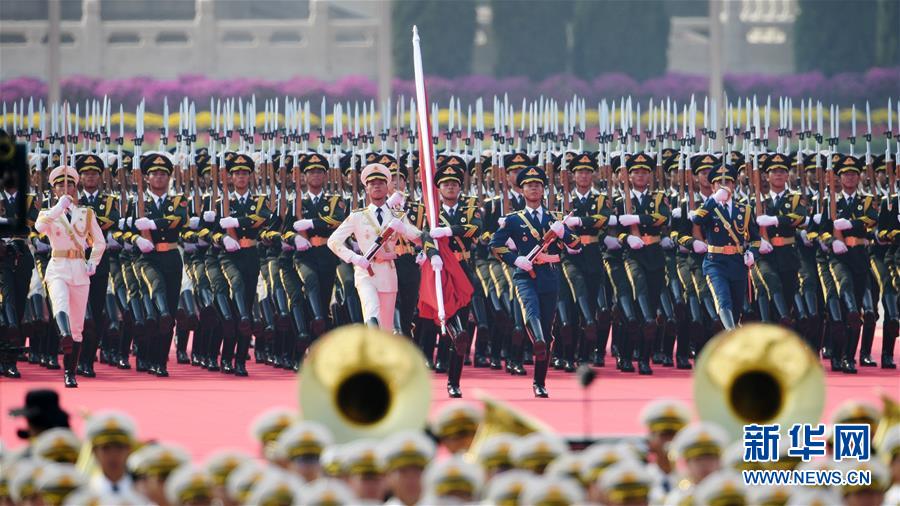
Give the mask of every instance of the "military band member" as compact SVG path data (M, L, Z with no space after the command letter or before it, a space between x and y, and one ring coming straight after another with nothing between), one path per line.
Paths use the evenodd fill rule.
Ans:
M106 245L104 235L94 215L93 209L74 204L77 198L78 173L71 167L61 166L52 171L49 179L58 200L53 207L40 213L35 224L36 231L47 236L51 245L51 257L44 274L44 281L47 288L64 355L64 383L67 388L78 387L75 376L90 288L90 277L94 275L103 255ZM90 256L86 259L85 252L90 247Z
M366 207L351 213L332 234L328 240L328 246L342 261L355 265L354 280L362 307L365 323L377 325L389 332L393 330L393 319L398 287L396 268L393 261L396 256L394 249L399 234L411 241L418 240L421 232L408 222L404 214L396 216L390 204L401 205L403 198L400 194L392 195L389 203L388 191L391 174L388 168L380 164L369 164L363 170L361 176L370 204ZM388 228L394 231L370 260L364 256ZM353 252L344 242L353 236L363 254ZM374 276L369 273L370 267Z
M523 191L524 209L506 216L503 224L494 235L491 242L492 251L511 268L515 268L513 279L517 301L521 308L525 323L533 343L534 357L534 367L533 392L536 397L548 397L545 382L549 361L549 354L552 338L550 333L555 313L561 274L559 255L562 249L559 241L572 250L581 249L581 241L562 222L554 219L547 208L543 206L544 190L547 184L547 176L542 168L531 166L520 171L516 183ZM532 259L527 256L535 247L542 248L543 238L550 231L555 238ZM516 248L515 252L506 244L510 238Z

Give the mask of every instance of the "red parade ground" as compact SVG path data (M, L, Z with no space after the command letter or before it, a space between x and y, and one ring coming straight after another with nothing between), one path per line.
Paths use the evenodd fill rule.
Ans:
M257 415L272 407L283 406L294 408L298 407L298 382L295 374L250 362L247 367L251 377L238 378L175 363L174 352L169 363L170 378L158 378L131 370L123 371L98 363L95 367L97 378L79 378L79 389L62 388L62 371L52 371L19 362L22 380L0 379L0 438L5 448L16 448L24 443L16 437L16 429L24 427L24 420L8 417L8 410L22 405L26 391L35 388L52 388L60 392L63 408L69 412L76 433L82 434L83 417L94 411L105 409L123 410L136 419L140 438L172 442L182 445L198 460L221 448L238 448L256 455L258 448L248 429ZM590 430L594 435L637 434L642 431L638 419L640 411L648 401L664 397L681 399L694 406L691 372L655 366L653 376L619 373L609 359L605 368L595 368L597 377L585 393L574 374L551 370L547 379L550 399L535 399L531 391L530 366L526 366L530 376L511 376L500 371L468 367L464 369L462 381L464 400L475 402L475 391L480 390L540 420L563 435L578 436L584 433L585 415L589 416ZM886 393L895 398L900 397L900 373L896 370L858 367L859 375L832 374L826 365L826 405L823 417L825 422L840 403L848 399L867 400L881 409L880 393ZM432 413L449 401L445 389L446 375L435 375L432 380ZM872 357L879 358L881 337L877 334Z

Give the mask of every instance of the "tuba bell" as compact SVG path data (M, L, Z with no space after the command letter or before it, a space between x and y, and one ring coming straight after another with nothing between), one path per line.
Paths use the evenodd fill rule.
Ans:
M382 438L397 431L409 429L422 430L425 426L431 399L430 375L424 357L408 338L393 335L361 324L341 327L325 335L312 346L299 375L299 396L302 418L321 423L330 428L337 443L343 443L362 438Z
M825 394L824 373L818 360L806 344L792 331L784 327L770 324L748 324L733 330L719 334L705 346L697 361L694 379L694 396L696 408L701 419L719 424L735 439L742 437L744 424L780 424L784 432L796 423L818 423L823 411Z
M517 436L524 436L536 432L554 432L551 428L539 420L528 416L522 413L503 402L493 398L484 392L478 391L475 397L483 403L484 413L482 420L465 455L466 461L475 462L479 452L485 441L498 434L509 434Z

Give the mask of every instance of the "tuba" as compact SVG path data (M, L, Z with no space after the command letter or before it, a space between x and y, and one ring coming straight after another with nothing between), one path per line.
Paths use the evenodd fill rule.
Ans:
M470 462L476 462L479 451L485 441L496 435L505 433L517 436L524 436L536 432L542 432L553 433L552 429L539 420L527 416L501 401L493 398L483 392L478 391L475 397L483 403L484 413L482 421L479 425L468 450L465 454L465 459Z
M741 438L744 424L780 424L784 432L796 423L818 423L823 411L825 395L824 373L817 358L805 343L792 331L784 327L770 324L749 324L720 334L708 343L698 357L694 379L694 397L697 411L701 419L719 424L735 439Z
M382 438L400 430L424 430L431 400L430 374L420 350L407 338L362 325L350 325L338 328L319 339L311 348L299 375L299 395L302 418L321 423L330 428L338 444L361 438Z

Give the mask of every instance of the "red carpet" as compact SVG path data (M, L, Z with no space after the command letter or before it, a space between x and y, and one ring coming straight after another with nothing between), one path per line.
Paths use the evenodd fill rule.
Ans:
M22 445L14 433L25 421L8 417L9 408L22 406L25 392L33 388L53 388L60 392L64 409L69 410L76 433L81 433L83 416L97 410L113 408L128 411L137 421L140 438L176 442L187 448L195 458L203 458L218 448L233 447L254 453L259 449L249 433L250 424L259 413L276 406L296 407L298 387L294 374L253 363L248 364L250 378L238 378L175 363L173 355L169 368L171 378L158 378L96 364L97 379L79 378L79 389L62 389L62 371L51 371L20 363L23 378L18 380L0 379L0 438L7 449ZM674 397L693 404L691 373L654 365L654 375L649 377L619 373L609 362L599 373L587 392L583 391L574 375L551 370L548 380L550 399L536 399L532 396L530 376L513 377L498 371L468 367L464 370L462 385L464 397L474 403L476 390L481 390L520 409L567 435L580 435L584 431L585 414L590 416L590 431L595 434L630 434L642 432L637 416L648 401L663 397ZM897 371L860 367L856 376L827 372L825 420L842 401L853 398L872 402L880 409L879 393L884 392L900 398L900 376ZM433 411L447 402L444 375L436 375L433 381ZM878 335L873 356L880 357L880 339Z

